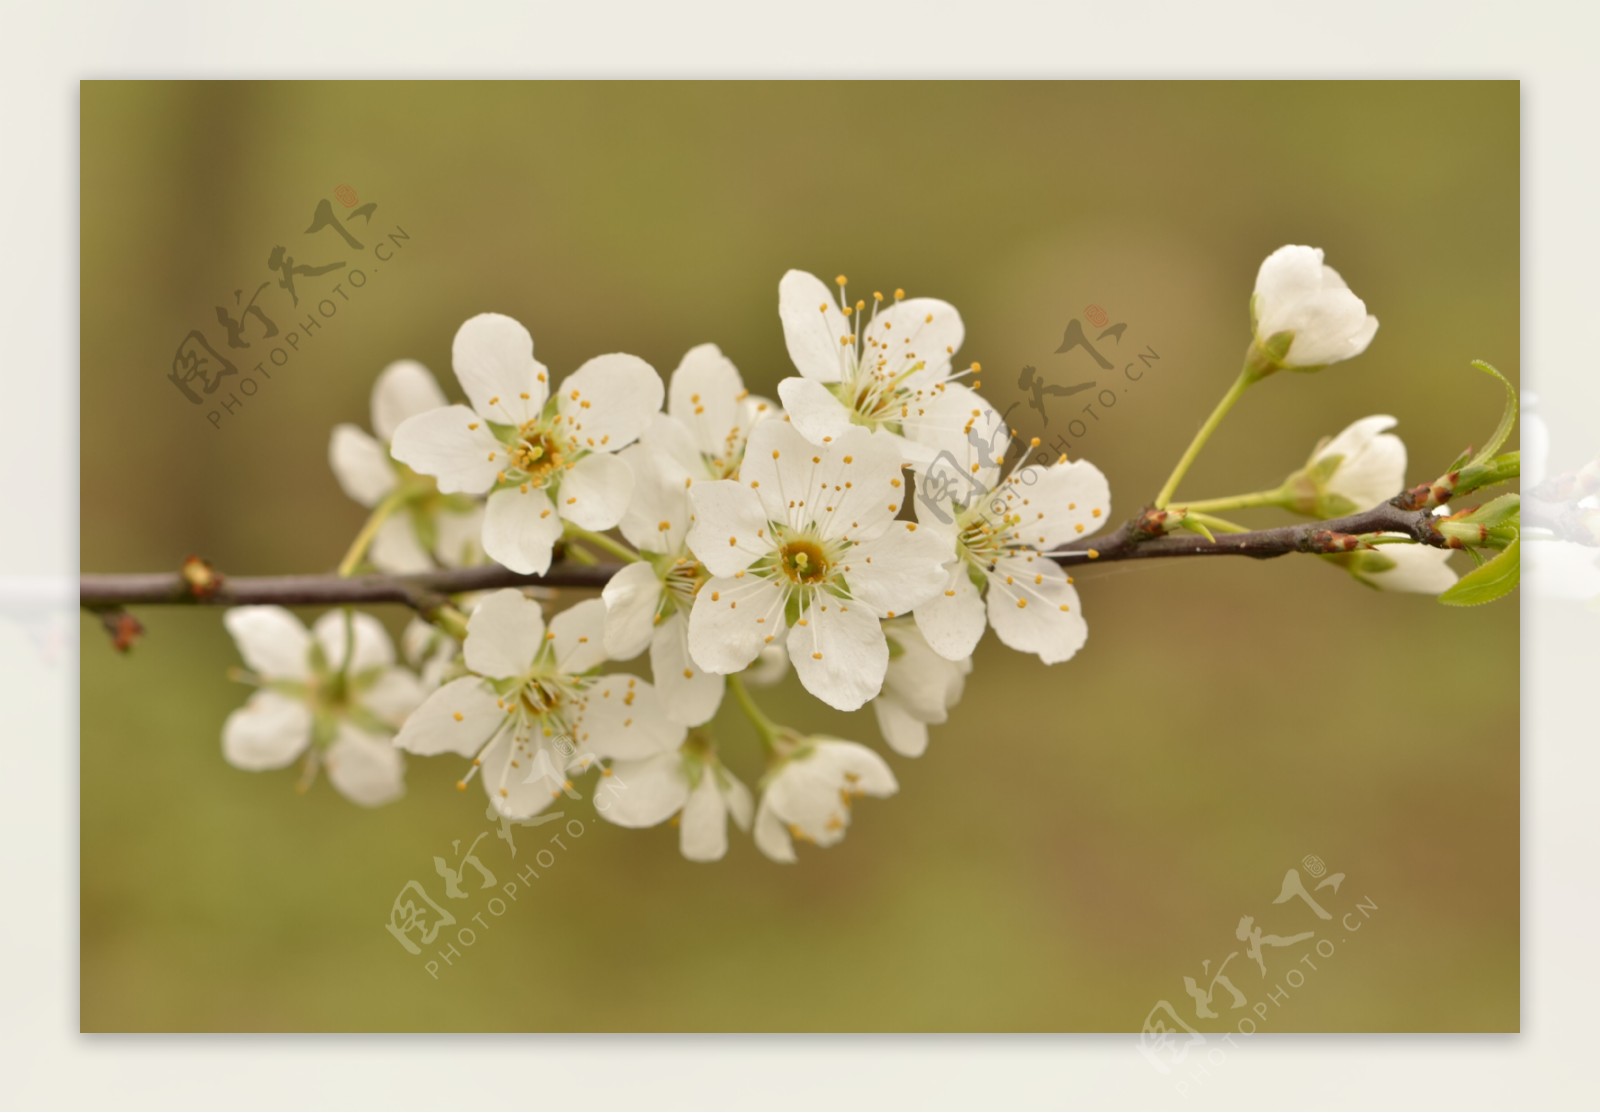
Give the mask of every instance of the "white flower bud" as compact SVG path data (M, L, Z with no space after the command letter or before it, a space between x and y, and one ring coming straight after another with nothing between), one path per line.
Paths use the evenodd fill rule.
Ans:
M1362 354L1374 336L1379 324L1335 270L1323 263L1323 250L1304 246L1288 245L1278 249L1264 261L1258 273L1252 305L1256 342L1267 368L1314 369Z

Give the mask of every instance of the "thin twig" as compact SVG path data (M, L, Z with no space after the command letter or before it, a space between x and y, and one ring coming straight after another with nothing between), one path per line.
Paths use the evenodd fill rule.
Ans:
M377 574L343 578L334 573L252 577L227 576L212 590L200 595L180 573L92 574L80 577L80 606L94 610L137 605L196 605L229 606L248 604L315 605L398 603L430 616L453 595L507 587L537 586L600 589L621 566L610 563L587 565L563 559L542 576L517 573L495 564L401 576ZM1054 558L1069 567L1136 559L1203 556L1242 556L1263 559L1299 552L1326 553L1347 551L1357 545L1357 535L1382 532L1402 534L1424 544L1447 548L1426 510L1406 510L1389 503L1366 512L1337 519L1217 536L1214 541L1189 533L1164 534L1149 510L1107 535L1082 539L1060 549Z

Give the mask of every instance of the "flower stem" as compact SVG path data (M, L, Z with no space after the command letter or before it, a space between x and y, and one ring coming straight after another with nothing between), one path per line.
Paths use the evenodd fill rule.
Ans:
M1234 534L1249 532L1248 528L1224 519L1208 514L1195 512L1192 506L1187 508L1189 520L1193 521L1215 532Z
M726 681L728 689L734 696L742 711L756 729L765 749L772 753L776 750L776 740L781 728L763 713L754 701L743 682L737 675L729 675Z
M1192 440L1159 493L1154 504L1157 509L1163 509L1169 504L1178 486L1207 442L1228 413L1259 376L1247 364Z
M630 547L602 533L595 532L567 523L565 527L565 533L567 537L583 541L625 561L634 562L644 559Z
M464 641L467 635L467 626L466 617L455 606L447 604L439 608L430 618L434 624L459 641Z
M351 576L363 559L381 527L393 513L403 505L407 496L403 487L399 487L383 499L374 509L346 553L337 570L339 578Z
M1287 493L1282 486L1273 490L1248 493L1198 501L1180 502L1179 508L1198 513L1230 511L1263 507L1278 507L1287 505Z

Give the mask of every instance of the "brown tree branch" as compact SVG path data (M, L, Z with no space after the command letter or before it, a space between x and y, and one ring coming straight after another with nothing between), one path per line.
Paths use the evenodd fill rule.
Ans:
M497 565L442 570L407 576L376 574L343 578L332 573L250 577L220 576L198 589L194 577L183 573L87 574L80 579L80 606L97 611L141 605L238 605L249 604L322 605L399 603L430 616L454 594L508 587L540 586L600 589L620 567L611 563L588 565L563 560L543 576L519 574ZM1191 533L1162 533L1159 512L1147 510L1109 534L1073 542L1054 555L1057 562L1068 566L1138 559L1202 556L1241 556L1263 559L1294 553L1335 553L1358 547L1360 534L1399 533L1429 546L1448 547L1426 510L1404 510L1391 503L1357 514L1330 520L1218 536L1212 541Z

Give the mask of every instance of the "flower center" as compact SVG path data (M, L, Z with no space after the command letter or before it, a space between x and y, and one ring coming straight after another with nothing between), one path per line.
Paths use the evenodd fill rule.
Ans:
M544 486L554 472L566 465L571 446L541 420L527 422L517 430L514 441L509 444L510 461L505 473L506 478L515 482L530 482L536 486Z
M701 585L709 579L709 575L699 562L688 558L680 558L662 576L666 598L685 611L692 607L695 596ZM665 609L660 617L665 616Z
M779 550L780 564L786 576L795 584L815 584L828 578L832 566L820 542L807 539L795 539L785 543Z
M995 519L995 496L991 493L960 513L958 521L957 549L973 564L990 570L994 562L1017 547L1011 528L1020 523L1020 515L1006 511Z

